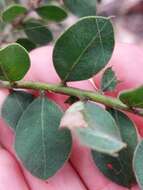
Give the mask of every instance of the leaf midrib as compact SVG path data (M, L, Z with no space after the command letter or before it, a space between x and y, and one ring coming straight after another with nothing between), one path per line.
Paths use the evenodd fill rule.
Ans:
M41 121L41 126L42 140L42 144L43 154L44 168L44 178L46 175L46 170L47 166L46 161L46 153L45 140L44 125L44 104L45 100L43 97L41 100L41 115L40 113Z

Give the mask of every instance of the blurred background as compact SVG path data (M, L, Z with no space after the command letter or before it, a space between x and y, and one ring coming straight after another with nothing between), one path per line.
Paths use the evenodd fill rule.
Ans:
M116 41L136 44L139 46L143 46L143 0L96 0L96 14L99 15L107 16L111 17L115 29ZM17 38L22 35L23 36L22 32L24 31L19 31L15 30L14 33L11 29L11 25L9 25L5 26L5 23L3 23L1 18L0 27L0 46L1 46L6 43L13 42L11 41L16 41ZM49 25L52 29L55 38L66 28L76 21L78 18L72 14L70 14L66 20L57 24L51 23L48 22L48 27ZM2 12L5 8L7 5L15 3L21 3L29 7L30 3L35 4L42 1L36 0L0 0L0 11ZM49 0L43 0L42 4L46 3L49 3ZM62 0L59 0L58 3L62 5L63 7L63 3ZM57 0L56 2L52 1L52 3L57 3ZM37 14L33 16L37 17Z
M116 16L112 19L113 21L116 34L116 40L121 41L119 42L135 43L142 46L143 44L143 0L102 0L101 4L97 4L99 5L97 9L97 14L107 16Z

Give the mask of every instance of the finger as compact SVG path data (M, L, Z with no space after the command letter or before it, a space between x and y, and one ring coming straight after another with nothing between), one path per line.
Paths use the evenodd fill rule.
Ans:
M57 74L54 68L52 58L53 46L44 46L46 47L42 47L34 50L30 53L31 62L31 66L30 69L25 78L29 80L32 78L32 80L40 81L43 82L56 83L60 82L60 79Z
M54 68L52 60L52 54L53 48L51 47L46 47L35 50L31 53L32 66L33 65L34 65L35 73L34 72L36 80L38 79L38 81L53 83L60 83L60 80ZM66 169L62 169L58 175L54 176L50 182L48 183L52 182L56 188L59 188L60 183L62 188L66 189L71 187L71 189L79 189L79 186L81 189L81 183L83 187L83 184L70 164L68 164L64 167L68 167L68 170L64 171ZM64 108L64 110L68 106L64 103L68 96L58 95L54 93L49 93L48 96L54 100ZM69 83L68 85L76 87L80 87L82 89L93 89L92 86L89 81L84 81L82 82L74 83ZM65 182L64 179L66 176L67 180ZM41 61L40 59L39 61L39 57L42 57ZM61 184L65 184L65 186L64 186ZM39 70L41 71L39 74ZM58 182L58 183L56 182L57 180Z
M119 81L121 81L117 86L117 87L114 91L110 93L105 93L112 96L116 96L123 90L124 90L137 87L143 84L143 73L142 75L143 68L143 56L142 49L134 45L128 44L116 44L114 52L112 57L108 65L108 66L112 66L113 70L114 70ZM135 115L133 114L128 114L131 119L135 122L138 128L138 130L141 136L143 136L143 118ZM100 81L102 76L102 72L101 72L93 78L94 81L97 87L98 86L99 88Z
M24 172L28 182L29 183L32 190L65 190L69 189L67 190L87 190L78 176L73 169L69 163L66 163L63 168L60 171L56 172L58 173L46 181L41 180L33 176L27 171L24 168Z
M71 156L71 160L72 166L78 174L86 187L88 189L94 190L95 189L101 189L105 187L106 185L111 183L108 179L103 176L95 166L91 157L91 154L89 150L84 147L82 147L74 138L73 143L73 150ZM46 53L49 52L48 47L44 48L40 48L40 52L36 50L32 52L32 57L33 63L34 66L36 62L37 73L36 76L39 80L40 81L47 82L56 83L60 81L54 69L52 61L52 51L50 51L50 55ZM68 83L68 85L84 89L91 90L95 90L89 81L83 81L81 82L76 82ZM41 69L47 72L44 74L46 75L43 79L43 73L42 71L42 76L39 72L40 68ZM39 61L37 54L41 56L38 56L43 58L43 61ZM54 99L58 102L60 98L63 102L64 100L62 96L58 99ZM114 184L114 187L123 188L118 186L119 185ZM50 75L45 74L48 72ZM57 96L56 94L55 97Z
M13 130L9 127L8 126L2 117L0 117L0 142L3 146L11 152L13 152L13 148L12 146L14 138L14 134ZM10 93L8 92L10 91L1 89L0 92L0 110L2 109L3 103L8 95Z
M85 190L84 186L71 166L67 163L64 168L63 168L61 173L56 175L49 183L45 183L44 181L38 179L27 172L26 173L26 177L29 182L30 186L35 190L36 189L52 189L56 190L56 188L59 189L64 189L68 188L69 190L75 188L73 189L81 190ZM1 133L0 135L1 141L5 147L6 148L11 152L14 153L14 151L11 145L14 143L14 134L12 130L6 126L4 121L1 118L0 123L1 121L0 129L1 127ZM47 74L48 72L45 68L42 67L46 66L46 68L48 64L43 64L41 68L38 67L40 65L36 64L37 57L31 66L31 67L25 78L28 80L35 80L44 81L48 79L39 78L39 80L36 71L39 70L43 71L45 70ZM54 94L50 94L50 97L63 104L63 96L55 96ZM7 95L7 93L4 94L2 90L0 96L1 100L2 99L1 103L3 102ZM58 79L54 78L53 77L52 82L55 81ZM48 75L44 75L42 72L42 76L46 76ZM29 178L31 179L32 177L32 180L29 180ZM48 69L50 68L52 67L48 67ZM37 54L40 55L40 54L41 53ZM49 72L50 74L51 72L51 71ZM55 75L50 75L53 76ZM65 99L67 98L66 96ZM66 182L65 180L66 178Z
M14 155L14 150L12 144L13 146L14 138L14 132L8 127L3 119L4 118L0 118L0 156L0 190L6 189L9 190L12 188L15 190L20 190L18 189L25 190L30 190L26 180L23 175L19 166L18 163L13 155ZM2 108L3 103L9 93L9 91L7 90L0 90L0 108Z
M14 189L15 190L30 190L26 183L25 182L20 170L17 164L11 155L6 151L2 148L0 148L0 190L10 190Z
M101 189L112 190L127 190L127 189L114 183L112 183L112 181L106 178L98 169L94 163L91 155L91 151L87 148L83 147L78 141L79 140L75 139L73 140L77 142L73 144L73 151L71 156L71 160L74 166L81 177L85 183L88 188L88 189L92 190L96 189L103 190ZM106 187L110 187L109 188L104 188Z
M25 182L30 186L32 190L40 190L38 189L45 190L60 190L68 188L70 190L72 190L72 188L79 190L86 190L83 184L80 180L78 176L70 165L71 164L66 163L63 169L47 183L45 181L38 179L30 174L24 167L21 162L18 162L16 167L21 167L25 174ZM14 154L15 151L14 151L12 146L11 146L14 142L14 135L12 131L7 127L5 127L2 123L4 121L1 121L2 127L3 125L1 132L1 136L5 146L5 148L8 148L8 151L12 152ZM13 168L14 171L12 172L16 171L16 172L18 171ZM19 175L20 172L16 174ZM7 139L7 140L4 139L8 138ZM16 159L15 156L14 158ZM22 177L22 172L21 175ZM0 177L1 179L1 175ZM8 168L7 169L8 171Z
M142 49L136 46L137 45L125 44L116 44L112 57L107 67L112 66L112 67L116 74L119 81L121 81L118 85L116 90L116 94L120 91L125 89L137 87L137 86L142 85L143 77L142 71L143 69L143 56ZM94 77L94 81L97 86L99 86L102 72L99 73L99 74Z

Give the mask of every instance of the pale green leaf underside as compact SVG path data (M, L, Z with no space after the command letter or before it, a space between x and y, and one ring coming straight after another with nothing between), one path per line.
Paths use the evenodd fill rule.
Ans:
M62 35L56 42L53 54L53 60L55 68L62 81L77 81L87 79L91 77L95 74L99 72L108 62L112 54L114 46L114 35L112 25L109 19L102 17L96 17L92 16L90 17L86 17L80 20L66 31Z
M56 104L46 98L38 98L32 102L32 103L26 110L18 123L16 134L15 148L18 155L22 161L25 167L34 175L42 179L46 179L52 176L63 166L64 162L68 159L71 148L72 141L70 131L67 129L59 129L60 121L63 114Z
M116 153L125 147L125 144L121 141L115 139L117 138L112 138L111 136L107 134L101 133L98 131L94 130L90 128L80 128L78 129L77 130L77 134L80 139L80 141L82 144L87 146L94 150L111 155L116 155Z
M116 155L117 152L122 149L126 147L126 143L122 142L119 130L113 118L109 113L99 106L94 103L91 103L89 102L83 105L84 109L82 111L84 118L88 125L88 127L83 129L81 128L77 130L78 136L80 133L80 137L82 143L83 142L93 149L103 153L106 153L110 155Z
M106 111L105 110L94 103L88 102L85 103L81 102L77 102L72 105L66 112L63 118L63 120L62 125L71 128L75 129L75 133L79 139L81 143L93 149L103 153L103 152L112 155L114 155L120 150L126 146L124 142L123 143L121 139L119 130L112 116ZM69 116L73 117L73 123L74 121L74 116L78 115L80 120L76 120L76 124L67 122Z
M93 159L96 165L100 170L103 174L111 180L120 185L127 187L131 187L131 186L135 181L134 174L133 170L132 165L133 154L137 144L138 143L137 132L135 128L134 123L123 113L119 111L110 109L109 111L113 116L120 131L122 139L127 145L127 148L124 149L120 151L118 157L113 157L106 154L101 153L96 151L92 151L92 153Z
M143 189L143 139L138 145L134 154L134 158L133 163L134 170L137 181L141 189Z

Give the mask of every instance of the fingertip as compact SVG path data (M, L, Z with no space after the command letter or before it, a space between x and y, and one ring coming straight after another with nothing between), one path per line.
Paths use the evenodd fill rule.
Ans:
M53 50L53 46L51 45L47 46L46 46L38 48L32 51L30 54L31 63L31 67L29 71L26 76L26 79L31 80L36 80L41 82L45 82L54 83L60 82L60 80L55 70L53 63L52 56Z

